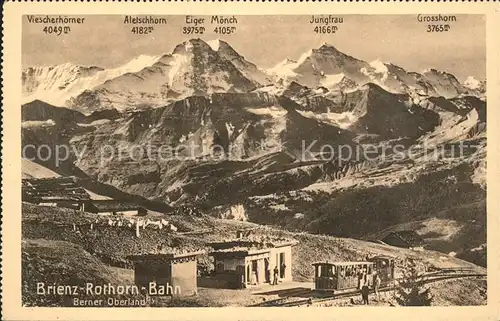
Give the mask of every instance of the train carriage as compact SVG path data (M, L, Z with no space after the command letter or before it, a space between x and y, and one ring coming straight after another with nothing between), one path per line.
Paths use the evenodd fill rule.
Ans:
M381 284L384 286L387 285L392 284L395 278L395 258L393 257L379 255L381 256L376 256L367 260L374 263L374 268L376 272L379 276L381 280Z
M374 269L375 263L367 261L365 262L330 262L329 261L312 263L315 268L315 289L318 291L326 291L331 292L348 290L353 289L360 289L362 285L366 283L371 287L373 283Z

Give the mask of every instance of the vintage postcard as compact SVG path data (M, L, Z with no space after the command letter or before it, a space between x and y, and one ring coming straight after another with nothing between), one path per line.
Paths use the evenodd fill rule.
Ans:
M499 6L491 4L338 4L226 3L178 3L7 3L4 8L3 55L2 230L3 247L2 304L6 319L140 319L281 320L313 318L367 319L462 319L495 320L499 319L498 264L499 104Z

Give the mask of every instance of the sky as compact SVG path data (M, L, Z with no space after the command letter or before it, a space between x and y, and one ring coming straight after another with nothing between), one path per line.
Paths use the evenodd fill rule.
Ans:
M338 25L338 30L335 34L325 35L316 34L313 30L315 25L311 24L311 15L294 16L290 15L272 16L235 16L238 20L236 33L231 35L220 36L212 32L216 25L210 25L210 16L204 16L206 31L203 35L182 35L182 28L185 24L186 16L155 16L167 19L167 24L155 26L153 32L147 35L136 35L131 32L132 24L123 24L124 16L118 15L88 15L71 17L85 17L85 24L72 24L70 33L58 36L46 34L42 31L44 25L28 23L27 16L23 17L22 43L22 67L54 65L69 62L76 64L106 68L118 67L139 55L155 55L171 53L176 45L186 40L199 37L206 41L218 38L226 41L241 55L262 68L270 68L286 58L297 60L305 51L320 47L323 41L333 45L340 51L368 62L377 59L398 65L409 71L419 72L427 68L434 68L452 73L461 80L471 76L484 80L486 73L486 38L485 17L481 15L457 15L457 21L448 23L452 29L447 32L427 33L427 23L417 22L417 15L342 15L344 22Z

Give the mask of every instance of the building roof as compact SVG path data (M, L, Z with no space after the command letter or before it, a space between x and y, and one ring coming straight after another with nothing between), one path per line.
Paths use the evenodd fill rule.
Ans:
M85 202L85 206L90 206L95 208L99 212L124 211L144 209L143 207L135 203L131 202L116 200L89 200Z
M27 178L22 180L24 185L25 184L31 184L35 185L44 184L64 184L64 183L68 184L72 184L76 183L77 179L76 177L72 176L67 176L65 177L58 177L38 178Z
M77 179L71 176L69 177L41 178L22 179L22 196L23 200L31 202L42 202L53 199L56 199L61 201L66 200L83 200L90 199L90 196L85 189L77 185Z
M174 259L195 256L197 256L205 253L204 251L198 250L198 251L187 252L189 251L182 252L162 253L155 254L157 253L150 253L135 255L131 255L126 258L133 261L155 260L160 259Z
M296 240L277 237L263 236L258 236L254 235L250 237L233 239L220 242L213 242L209 244L215 250L209 253L209 255L244 256L255 255L269 252L272 248L278 248L288 246L292 246L298 244Z
M411 247L420 246L424 244L425 243L423 238L417 233L413 230L404 230L400 231L393 231L387 234L387 235L381 240L385 242L386 239L391 236L395 237L402 241L404 243Z
M275 238L265 237L258 238L254 237L255 238L244 238L227 240L220 242L213 242L208 244L216 250L234 248L238 247L245 248L256 248L260 249L269 248L274 248L288 246L292 246L298 244L298 241L290 239Z
M318 261L320 262L315 262L311 264L314 265L320 265L327 264L335 266L344 266L363 265L373 265L374 263L375 262L361 261L344 261L336 262L322 261Z
M271 248L264 248L260 249L256 248L240 247L235 247L231 248L223 249L213 251L209 253L209 255L214 256L248 256L266 253L270 252Z
M377 255L373 257L368 258L370 259L369 260L381 259L392 260L396 259L398 257L386 255Z

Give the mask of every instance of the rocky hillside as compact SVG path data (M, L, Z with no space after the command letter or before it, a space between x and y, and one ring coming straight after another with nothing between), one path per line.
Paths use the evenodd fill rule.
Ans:
M253 229L252 237L283 237L296 239L299 243L293 250L292 275L295 281L310 282L315 272L310 262L322 260L340 261L359 260L371 255L389 255L397 257L397 267L401 268L406 260L410 259L429 268L467 268L479 273L485 273L484 269L467 262L433 251L414 251L353 239L288 232L247 222L219 219L207 216L171 215L161 216L180 227L178 234L164 230L148 229L141 232L141 237L137 238L132 230L126 227L108 226L98 214L82 213L71 210L23 204L23 300L28 305L49 304L72 305L54 298L44 297L45 302L30 296L27 290L41 280L48 281L57 280L66 284L80 284L89 280L96 284L130 284L130 262L126 260L127 255L142 253L156 253L173 249L180 250L209 249L208 243L234 237L238 229ZM213 265L208 256L204 255L197 262L200 269L213 269ZM483 279L472 279L464 284L481 286ZM469 303L468 299L459 302L455 299L453 304L463 305ZM480 305L484 303L485 297L476 298ZM90 230L88 225L94 222L94 229ZM452 298L439 303L446 305ZM457 290L464 291L464 287L458 285ZM206 231L201 233L189 234L197 231ZM73 224L78 227L75 232ZM103 223L96 223L101 219Z
M70 165L96 180L127 192L174 205L194 204L210 211L213 207L245 203L250 208L257 206L258 216L249 215L250 219L262 223L277 223L286 227L298 225L309 231L339 235L370 233L389 226L380 224L367 229L362 224L342 232L337 218L327 224L316 216L314 208L330 221L339 207L345 212L346 224L352 224L350 211L359 211L359 193L372 194L373 198L363 197L367 211L358 212L360 222L374 215L383 215L377 223L397 224L415 215L428 217L448 206L447 199L453 202L477 201L485 195L481 170L485 165L485 104L472 98L452 100L428 99L417 105L406 96L395 96L373 84L349 96L347 107L355 120L343 128L325 120L317 114L305 114L298 103L283 96L277 97L266 93L238 94L214 94L209 97L192 97L172 103L165 107L134 113L94 126L78 126L63 132L55 130L44 135L29 128L23 131L23 143L69 142L74 150L83 152ZM377 144L375 157L369 160L361 158L342 162L325 160L325 155L321 145L350 147L361 149L369 145L365 142ZM398 155L377 154L396 143L417 153L417 157L399 159ZM272 207L283 198L297 204L276 220ZM427 195L438 203L428 202L426 211L413 204ZM445 151L436 160L423 145L432 142L432 148ZM441 192L457 190L458 184L466 184L460 197L455 193L443 198ZM121 156L102 154L105 145L124 152ZM302 222L286 222L297 213L308 214ZM457 148L460 141L471 145L461 156ZM145 149L141 156L128 153L135 145ZM400 191L409 196L409 203L402 207L405 198L393 197ZM160 146L171 148L171 154L161 155ZM385 204L380 196L385 194L391 202ZM333 195L342 196L346 201L340 202ZM211 148L216 145L223 149L215 151ZM439 193L432 192L431 185L436 187ZM325 204L321 195L330 200ZM290 208L286 202L281 206ZM277 201L267 202L275 197Z
M33 101L23 105L21 114L23 122L31 121L34 125L36 122L51 121L55 123L78 122L83 122L85 119L85 115L77 111L70 109L62 107L58 107L54 106L42 101L38 100Z
M130 281L125 282L115 270L104 264L98 259L86 251L81 246L65 241L58 241L43 239L27 239L22 241L22 301L24 306L42 306L46 307L69 306L73 306L73 298L71 295L61 296L54 294L41 295L37 294L37 283L42 282L47 285L57 284L72 285L84 288L87 283L97 284L101 285L106 284L130 284ZM81 299L95 299L99 296L86 295L78 297Z
M179 206L194 206L216 217L232 217L291 230L347 237L380 236L380 232L407 225L427 236L429 247L485 264L486 170L486 119L485 82L470 78L462 85L452 73L431 69L419 74L387 62L364 62L327 44L307 52L297 61L288 60L269 70L264 70L247 60L226 42L191 39L175 47L171 53L155 57L141 57L122 67L112 70L68 68L65 73L25 71L25 92L30 98L44 92L55 97L66 97L71 108L56 107L37 100L23 106L22 145L35 145L26 156L35 158L37 146L69 145L70 155L63 160L33 160L62 175L77 175L87 189L109 197L125 197L153 207L157 211L168 212ZM431 226L429 222L437 222L434 230L420 225Z

